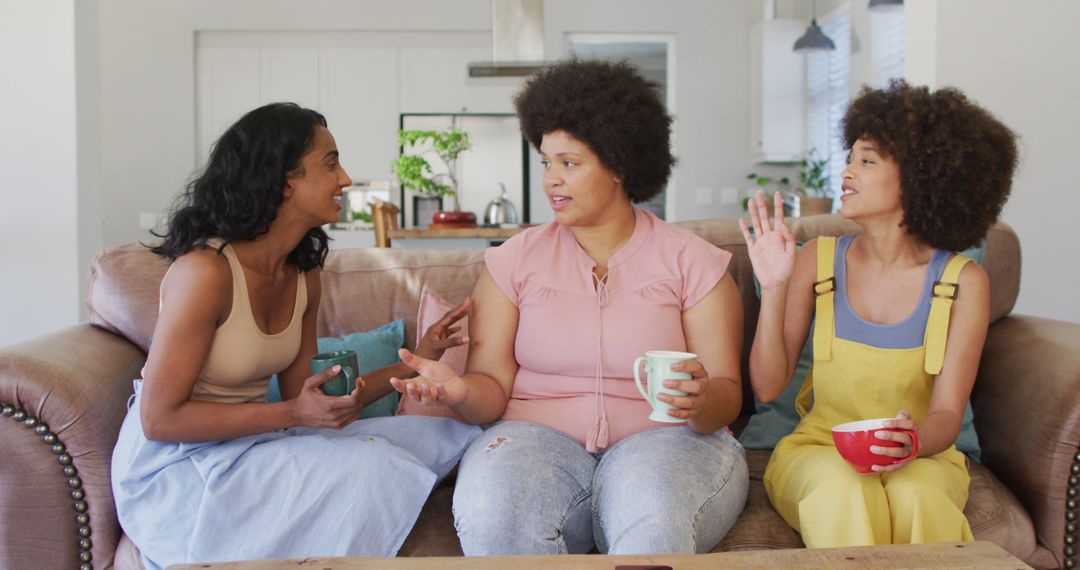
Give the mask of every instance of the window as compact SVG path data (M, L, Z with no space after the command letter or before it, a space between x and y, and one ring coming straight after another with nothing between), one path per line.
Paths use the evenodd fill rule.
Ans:
M829 159L827 170L828 176L827 187L835 192L841 185L841 173L845 165L846 153L839 129L839 124L847 108L850 98L850 57L851 19L849 10L845 8L823 17L819 22L823 32L835 43L836 49L830 52L806 55L807 111L806 115L807 151L814 149L817 157Z
M890 79L903 77L905 64L905 20L903 10L870 12L871 26L873 77L874 87L884 87Z

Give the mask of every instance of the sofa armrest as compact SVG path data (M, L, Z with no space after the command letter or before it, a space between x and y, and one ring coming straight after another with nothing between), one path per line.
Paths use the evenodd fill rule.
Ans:
M126 402L146 355L123 338L85 323L0 350L0 439L3 443L3 457L0 461L0 568L37 568L110 567L120 535L111 491L110 459L126 410Z
M1038 541L1052 551L1063 566L1066 558L1066 533L1073 535L1071 548L1076 548L1076 530L1078 479L1080 473L1080 324L1023 316L1011 316L1000 320L990 327L973 396L976 428L980 438L983 462L1025 504L1035 525ZM1068 531L1067 517L1071 517L1072 531Z

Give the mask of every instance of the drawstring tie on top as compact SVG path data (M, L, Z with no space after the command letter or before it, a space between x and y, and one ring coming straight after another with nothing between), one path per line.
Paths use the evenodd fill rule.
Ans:
M606 449L609 443L609 431L604 403L603 352L603 331L602 308L608 305L609 297L606 286L610 272L610 268L603 278L598 277L593 271L592 276L597 299L596 310L598 332L597 343L596 372L594 390L594 411L595 419L593 428L588 432L586 440L586 452L594 453L601 449Z

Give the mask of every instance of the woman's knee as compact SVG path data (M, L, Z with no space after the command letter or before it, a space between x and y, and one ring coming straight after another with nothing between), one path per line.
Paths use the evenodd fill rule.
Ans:
M612 553L657 552L703 552L713 548L732 526L744 507L748 490L748 472L743 452L737 443L717 434L704 435L674 432L675 428L661 428L647 438L641 437L634 446L628 445L611 456L606 456L599 467L594 485L594 532L602 549Z
M571 440L549 428L518 422L508 422L489 429L474 442L463 458L454 495L454 511L455 525L465 553L471 555L564 553L588 551L592 546L589 510L592 477L596 460Z

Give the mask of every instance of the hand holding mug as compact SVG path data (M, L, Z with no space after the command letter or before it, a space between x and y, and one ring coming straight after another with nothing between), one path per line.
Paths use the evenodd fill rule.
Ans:
M701 415L707 402L708 382L708 372L696 358L677 362L670 367L672 371L690 373L692 380L667 379L663 381L663 386L676 391L683 392L685 396L679 396L661 392L655 397L673 407L667 411L668 415L685 420L691 420Z
M918 451L917 444L917 431L915 423L907 410L900 410L895 419L883 421L883 427L888 429L879 430L874 434L877 439L899 443L901 447L890 447L875 445L870 448L871 453L904 460L893 464L882 466L876 465L872 467L875 472L882 473L895 471L903 467L908 459L916 456Z
M634 362L633 371L636 386L644 398L653 408L648 419L659 422L678 423L699 415L704 404L704 388L700 380L707 378L707 373L697 360L697 355L690 353L671 351L647 351L645 356L638 357ZM642 364L645 364L645 374L647 382L642 379Z
M838 452L858 473L873 474L890 472L901 468L903 464L916 458L919 451L919 440L915 425L907 412L902 410L896 418L881 418L849 422L832 427L832 436Z
M399 350L399 355L403 363L417 372L418 376L409 379L391 378L390 383L398 392L403 393L423 404L439 404L454 405L463 402L468 392L468 386L462 378L458 375L446 364L419 356L403 348Z
M361 417L363 407L360 401L360 395L363 389L363 380L360 376L355 377L355 388L348 394L340 396L329 396L324 393L322 387L341 373L342 366L335 364L318 372L305 380L299 396L287 402L291 405L297 425L311 427L340 429Z

